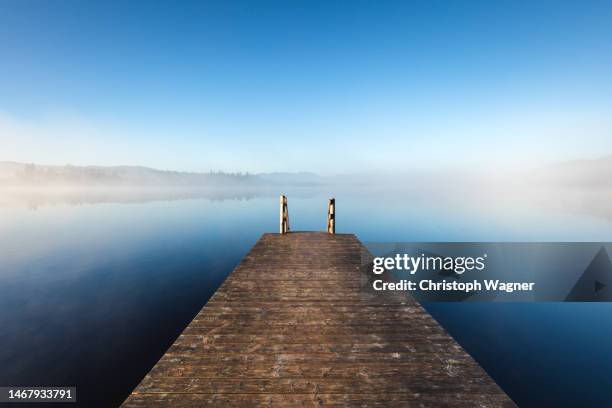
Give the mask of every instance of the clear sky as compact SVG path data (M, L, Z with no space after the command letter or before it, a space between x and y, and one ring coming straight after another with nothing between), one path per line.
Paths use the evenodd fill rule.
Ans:
M52 164L135 164L176 170L281 171L313 171L325 174L441 167L477 167L530 165L574 158L593 158L612 154L612 2L503 1L233 1L58 1L0 0L0 159Z

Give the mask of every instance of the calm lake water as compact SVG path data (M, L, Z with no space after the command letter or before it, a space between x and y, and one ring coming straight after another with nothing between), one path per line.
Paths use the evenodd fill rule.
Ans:
M238 194L217 193L213 194L123 195L61 195L51 197L27 194L0 200L0 386L76 385L78 402L71 407L117 407L169 346L263 232L278 230L278 199L276 194L242 196ZM530 303L439 303L424 305L521 407L610 406L608 393L612 385L612 304ZM501 197L480 197L464 202L466 195L423 193L384 194L365 189L361 192L336 192L338 232L355 232L363 242L385 241L612 241L612 217L599 205L585 205L584 199L528 203ZM292 230L324 230L328 192L302 190L288 194Z

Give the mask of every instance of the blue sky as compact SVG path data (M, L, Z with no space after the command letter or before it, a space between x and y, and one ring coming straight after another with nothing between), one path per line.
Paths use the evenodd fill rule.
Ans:
M612 2L368 1L221 1L217 2L123 1L111 2L0 0L0 160L30 161L53 164L135 164L176 170L283 171L313 171L327 174L372 171L450 168L476 168L529 166L575 158L593 158L612 154Z

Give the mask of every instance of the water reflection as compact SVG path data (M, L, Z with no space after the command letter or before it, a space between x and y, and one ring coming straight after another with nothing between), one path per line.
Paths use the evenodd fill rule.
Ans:
M27 208L33 210L48 206L69 205L74 206L107 203L145 203L161 201L173 201L193 199L203 199L222 202L228 200L248 201L257 198L275 198L282 192L296 199L343 195L353 199L371 201L375 200L400 202L409 210L410 203L415 201L435 203L442 202L461 208L491 207L497 210L514 212L526 208L529 212L546 210L612 220L612 206L608 205L612 200L612 188L604 187L553 187L504 185L478 184L454 185L450 183L437 187L428 182L422 182L417 185L365 184L357 185L353 183L324 185L312 187L292 187L194 188L190 187L178 188L150 188L127 187L103 188L16 188L0 187L0 208Z

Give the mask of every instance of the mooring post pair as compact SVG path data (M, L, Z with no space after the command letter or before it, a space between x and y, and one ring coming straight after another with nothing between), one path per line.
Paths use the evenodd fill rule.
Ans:
M284 195L280 195L280 233L284 234L290 231L289 223L289 216L288 212L287 197ZM330 198L328 204L327 228L327 232L331 234L335 234L335 198Z

